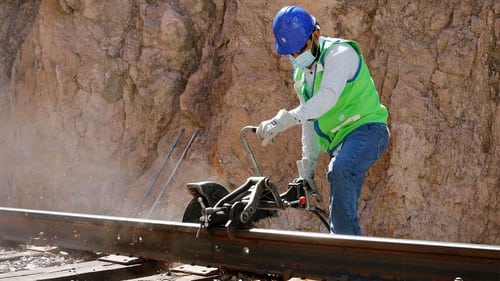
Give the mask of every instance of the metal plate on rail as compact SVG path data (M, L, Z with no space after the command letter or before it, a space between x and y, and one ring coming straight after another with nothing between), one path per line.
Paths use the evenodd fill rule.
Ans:
M176 272L180 272L194 274L205 276L209 276L218 274L219 273L219 269L214 267L210 267L195 265L183 264L172 268L172 271Z
M112 255L108 255L101 257L99 257L98 260L103 261L105 261L119 264L128 265L144 262L144 259L137 257L121 255L111 254Z

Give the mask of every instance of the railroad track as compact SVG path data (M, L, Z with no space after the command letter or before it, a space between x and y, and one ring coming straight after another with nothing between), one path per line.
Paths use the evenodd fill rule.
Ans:
M245 229L237 230L235 239L230 239L224 228L201 229L197 238L199 224L129 218L9 208L0 208L0 241L27 242L43 233L44 239L52 245L68 249L116 254L127 256L139 257L155 264L159 262L168 263L180 262L189 265L247 272L272 276L278 276L279 280L288 280L294 277L327 280L340 276L349 276L350 280L415 280L452 281L459 277L465 281L500 281L500 246L367 237L363 237L262 229Z
M142 259L137 257L69 250L53 246L47 246L42 238L38 241L31 241L26 244L16 244L12 242L6 242L0 243L0 281L17 281L80 280L132 281L203 280L211 280L215 278L229 280L234 276L227 272L223 278L218 268L188 265L184 264L172 264L168 265L162 262Z
M35 246L31 244L13 245L6 245L5 242L0 247L0 281L5 281L66 280L128 280L144 276L154 276L160 269L160 263L149 261L142 261L138 258L113 255L100 255L84 252L77 252L73 251L67 252L57 247L51 246Z

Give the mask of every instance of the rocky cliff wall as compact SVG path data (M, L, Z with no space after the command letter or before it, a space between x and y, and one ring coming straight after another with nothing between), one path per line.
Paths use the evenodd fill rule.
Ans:
M164 190L164 194L150 215L154 218L179 220L190 198L184 186L190 181L215 180L231 188L239 186L254 172L239 136L241 128L272 117L279 108L293 108L297 103L290 81L291 65L274 53L271 26L273 15L288 1L203 1L187 0L153 1L32 0L28 1L3 1L0 5L0 90L0 154L0 205L115 215L147 215L157 195ZM360 202L360 218L365 235L500 244L500 115L499 111L500 35L500 4L496 1L321 1L292 1L316 15L323 35L350 38L359 42L383 101L390 111L391 141L389 151L369 172ZM284 191L287 183L296 176L295 160L300 158L300 128L293 128L280 135L271 146L261 148L254 136L247 136L263 172ZM315 216L291 210L280 213L280 217L263 222L262 227L316 231L325 231ZM329 195L324 172L329 159L322 154L316 176L324 197ZM180 131L184 130L168 161L164 160ZM191 147L185 146L194 135ZM183 150L188 152L180 162ZM143 200L144 208L136 209ZM144 200L148 189L152 194Z

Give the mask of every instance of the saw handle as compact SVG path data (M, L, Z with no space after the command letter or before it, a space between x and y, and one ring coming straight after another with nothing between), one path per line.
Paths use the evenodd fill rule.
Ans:
M247 131L249 130L253 132L254 133L256 133L257 129L257 127L255 126L246 126L241 130L243 131Z
M246 132L249 131L256 133L258 127L254 126L246 126L244 127L243 127L240 133L240 137L250 158L251 161L257 175L262 177L263 175L259 167L252 150L250 147L246 138Z

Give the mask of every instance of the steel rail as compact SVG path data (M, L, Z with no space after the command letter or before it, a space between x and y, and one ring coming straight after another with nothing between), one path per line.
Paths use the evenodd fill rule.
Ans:
M224 228L203 229L197 239L198 224L130 218L8 208L0 208L0 240L24 242L37 237L45 238L52 245L78 250L99 251L129 255L170 262L182 262L264 274L274 274L282 276L285 280L291 277L326 278L343 274L378 280L452 280L456 277L460 277L465 281L500 280L500 246L369 237L362 237L303 232L260 229L236 230L236 239L230 240Z

